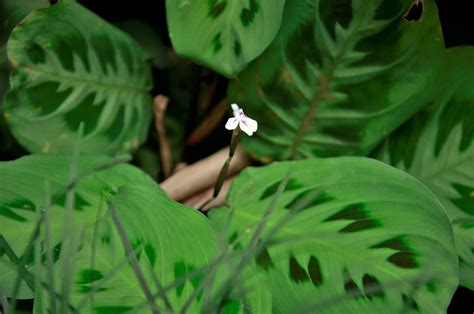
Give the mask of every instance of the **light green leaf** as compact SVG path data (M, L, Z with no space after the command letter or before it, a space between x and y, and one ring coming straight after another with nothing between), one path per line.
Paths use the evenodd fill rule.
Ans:
M149 308L134 271L129 262L115 224L107 207L106 201L111 201L119 216L128 238L134 250L145 278L153 294L157 293L154 275L164 287L170 285L210 262L216 248L216 234L208 219L202 214L169 199L153 181L141 171L129 165L120 165L104 170L104 166L113 162L110 158L95 156L80 156L77 172L81 178L75 189L75 200L70 237L77 240L78 251L72 251L71 273L62 273L63 268L58 266L64 259L62 236L64 232L65 196L57 191L63 191L69 181L71 157L51 154L29 156L10 162L0 163L0 232L18 257L22 257L28 240L36 224L39 210L44 208L47 184L53 197L53 205L47 209L51 231L50 240L54 264L55 289L59 295L63 293L61 288L65 278L69 277L72 284L70 304L81 313L122 313L134 308L140 313L147 312ZM253 308L258 312L271 310L271 297L262 282L255 282L251 291L241 298L237 291L232 293L229 302L236 302L237 313L243 313L243 307ZM167 297L174 311L178 311L190 297L208 272L204 271L167 291ZM34 246L34 250L40 250L40 263L35 263L32 254L26 266L35 278L49 285L46 247L45 220L40 228L40 236ZM0 288L10 296L17 272L13 266L0 273ZM35 303L35 312L40 313L44 309L52 309L49 300L49 289L41 289L43 308ZM191 313L199 312L203 301L203 294L199 293L189 309ZM33 292L23 283L18 298L33 298ZM0 250L0 258L3 265L12 264L5 250ZM227 274L230 270L219 266L219 275ZM164 302L157 297L157 305L163 310ZM56 306L61 303L58 296ZM254 283L252 278L247 284Z
M0 234L3 235L17 256L21 257L35 225L37 217L37 212L45 203L45 184L49 184L52 195L65 187L68 182L71 157L64 155L32 155L13 161L0 163ZM139 183L154 185L154 181L136 168L129 165L119 165L111 169L99 171L82 179L76 189L74 215L74 225L79 234L81 229L95 222L98 209L103 193L116 193L118 188L125 184ZM60 258L61 240L63 230L65 198L63 194L54 201L53 205L50 209L52 236L51 240L52 246L57 248L58 258ZM110 162L109 158L98 156L82 156L78 165L78 173L81 174L92 169L98 164ZM0 276L0 288L9 295L16 276L15 272L1 271ZM18 297L23 298L30 298L34 295L24 283ZM0 259L9 260L2 252ZM33 260L28 261L28 267L33 267Z
M81 152L114 154L120 152L133 150L145 139L151 118L151 98L148 92L151 87L151 74L145 55L129 36L104 21L75 2L71 1L62 1L48 8L32 12L12 33L7 48L8 56L15 70L11 77L11 89L5 98L5 116L16 139L30 152L71 152L75 136L81 122L85 123L84 136L81 146Z
M203 64L224 75L234 77L252 60L262 53L275 37L280 27L285 0L209 0L205 1L185 0L166 0L167 19L170 37L174 48L178 54L188 57L199 63Z
M248 168L233 183L227 201L230 207L211 210L210 219L221 229L228 214L232 211L234 216L227 235L233 240L248 228L253 229L259 224L266 209L273 200L278 186L290 170L290 174L285 190L276 200L274 210L260 240L264 241L268 238L273 241L255 259L255 265L265 277L272 295L274 311L278 313L295 313L298 309L303 313L397 313L418 310L423 313L439 313L445 311L458 284L458 266L451 225L440 203L427 188L408 174L374 160L354 157L328 159L310 159L302 161L275 163L264 168ZM246 248L247 237L239 245ZM269 231L280 225L274 234Z
M367 155L379 141L414 114L432 93L441 62L444 48L436 6L433 0L424 0L424 11L421 20L410 23L403 18L413 0L307 0L288 2L279 34L269 48L246 68L229 86L228 99L239 103L248 115L259 122L259 131L250 139L245 137L242 142L247 151L262 161L306 158L314 156Z
M154 185L135 185L131 184L120 188L111 199L125 228L127 236L134 249L142 270L153 293L157 294L157 289L153 282L150 272L154 272L163 287L167 285L210 262L215 249L215 233L206 217L200 213L175 202L170 199ZM86 301L80 313L104 313L108 311L112 313L122 313L144 303L142 310L136 309L138 313L148 313L150 308L139 285L132 268L128 262L123 246L109 212L105 212L98 224L94 263L91 258L94 238L93 229L84 235L84 249L79 252L76 261L76 268L74 273L73 304L77 307L82 300ZM168 291L167 295L174 311L178 311L201 281L203 273ZM202 298L198 298L190 309L191 314L198 311ZM88 293L97 285L101 286L94 294L92 303ZM100 280L115 270L115 274L109 279ZM157 301L159 308L164 309L163 301Z
M437 94L430 106L418 114L390 136L376 156L380 159L408 172L423 181L443 204L452 223L460 262L460 279L462 285L474 290L474 88L474 68L472 60L474 59L474 47L460 47L448 50L447 59L442 79L439 85Z

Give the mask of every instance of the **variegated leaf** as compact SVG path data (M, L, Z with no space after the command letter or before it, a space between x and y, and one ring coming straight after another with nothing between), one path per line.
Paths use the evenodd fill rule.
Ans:
M263 161L307 158L313 156L366 155L382 139L416 112L431 94L442 59L444 49L440 25L434 0L425 0L421 19L409 22L404 16L410 8L414 0L305 0L288 2L279 34L272 45L230 84L228 98L241 104L249 115L259 121L259 130L252 139L244 138L244 145L247 151Z
M14 29L9 40L7 50L9 59L15 69L11 77L11 89L5 99L5 117L16 139L30 152L70 152L74 146L74 138L80 124L84 122L84 136L80 146L82 152L114 154L120 152L133 150L145 139L151 118L151 98L148 92L151 88L151 74L145 55L130 37L73 1L61 1L51 7L33 12Z
M227 199L230 208L218 208L211 211L210 217L217 227L223 227L228 216L232 211L233 217L227 233L230 242L241 236L240 248L245 249L251 234L245 238L246 229L255 230L262 220L265 212L273 201L274 207L260 240L270 239L265 248L254 258L255 265L265 277L272 295L274 311L280 313L402 313L416 312L429 313L440 313L445 311L458 284L458 265L452 230L449 220L440 203L426 187L408 174L377 161L358 157L344 157L329 159L310 159L302 161L275 163L264 168L251 168L245 171L234 181ZM279 186L289 173L288 181L282 193L277 193Z
M285 0L167 0L166 5L169 34L175 50L180 54L210 67L226 76L234 77L252 60L262 53L275 37L280 26Z
M375 154L378 158L410 173L425 183L443 204L452 222L460 263L460 280L462 285L474 289L474 63L474 47L461 47L448 50L447 60L437 94L432 103L390 136L379 151Z
M0 163L0 233L6 240L12 248L17 256L21 257L35 226L39 210L43 209L46 202L47 185L49 185L49 197L62 189L68 184L71 161L71 157L64 155L32 155L13 161ZM82 179L76 187L73 225L78 232L83 228L94 223L97 218L99 203L102 198L102 193L116 193L119 186L132 183L155 184L153 180L137 169L129 165L119 165L112 169L100 171ZM51 219L51 245L54 249L55 262L61 258L61 239L64 228L64 219L65 193L55 199L49 211ZM108 162L111 160L102 156L82 156L78 165L77 173L82 174L93 169L96 165ZM17 274L13 271L0 271L0 287L9 297ZM31 298L33 294L26 284L22 284L19 298ZM33 269L33 256L26 262L29 269ZM9 260L4 251L1 251L0 259ZM44 242L35 249L41 249L44 258Z

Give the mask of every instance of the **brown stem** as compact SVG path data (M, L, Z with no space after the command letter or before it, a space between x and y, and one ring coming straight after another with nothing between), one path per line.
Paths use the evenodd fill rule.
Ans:
M159 142L163 173L165 178L171 175L172 163L171 151L167 135L166 129L164 125L164 117L165 113L169 100L166 96L159 95L154 98L154 101L155 129L156 129Z

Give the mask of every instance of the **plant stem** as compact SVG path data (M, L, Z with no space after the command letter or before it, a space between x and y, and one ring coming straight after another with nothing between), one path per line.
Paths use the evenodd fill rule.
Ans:
M217 198L227 176L229 171L229 167L236 150L240 137L240 129L235 127L232 134L231 143L229 149L229 153L228 157L223 166L217 178L212 197L211 197L198 208L200 212L204 207Z

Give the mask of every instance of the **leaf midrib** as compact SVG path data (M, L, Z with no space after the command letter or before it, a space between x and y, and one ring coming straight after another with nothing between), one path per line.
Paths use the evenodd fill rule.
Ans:
M144 88L133 87L125 85L105 83L100 81L96 81L84 79L80 79L75 77L67 76L58 73L47 71L36 67L30 66L22 65L17 67L28 72L36 72L41 75L53 77L57 81L61 80L66 81L74 82L80 84L87 84L92 85L106 89L126 90L133 93L144 94L148 94L148 91Z
M349 27L350 33L342 44L342 48L330 64L328 69L327 67L323 67L322 75L318 78L316 83L322 90L318 93L316 92L311 100L311 104L309 109L303 118L296 135L291 150L291 159L296 159L299 151L299 147L304 141L304 136L310 123L317 115L318 108L321 101L329 98L329 87L330 81L334 72L338 67L341 58L346 54L351 42L357 40L355 37L364 19L360 18L357 24L352 27ZM363 4L365 4L363 12L367 12L368 1Z

